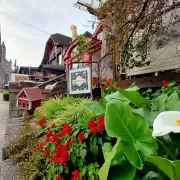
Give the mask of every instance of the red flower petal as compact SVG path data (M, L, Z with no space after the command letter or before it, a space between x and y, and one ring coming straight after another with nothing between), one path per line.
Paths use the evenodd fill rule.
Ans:
M62 178L62 176L61 175L57 175L56 178L56 180L61 180Z
M86 139L83 133L81 131L78 136L79 140L82 142Z
M47 148L44 152L44 156L47 157L50 155L50 150L48 149Z
M89 129L93 128L94 127L96 123L94 119L91 119L88 124Z
M163 87L167 88L169 84L167 83L169 82L163 82Z
M123 85L127 88L130 86L130 83L128 82Z

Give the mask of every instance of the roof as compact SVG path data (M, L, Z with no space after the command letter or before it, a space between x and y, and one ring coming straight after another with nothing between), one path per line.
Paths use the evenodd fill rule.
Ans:
M90 32L86 31L83 35L85 37L92 37L93 36Z
M57 44L68 45L66 46L70 45L71 41L72 43L72 38L58 33L54 34L52 34L51 37L56 45Z
M19 72L24 69L28 69L28 71L30 67L31 70L38 70L38 67L34 67L24 66L20 66Z
M42 64L42 67L46 69L60 70L63 71L65 70L65 66L63 65L54 65Z
M18 95L16 99L20 96L22 92L26 92L25 93L29 101L33 101L37 100L44 99L43 94L42 96L41 90L37 87L32 87L30 88L23 88L22 90Z

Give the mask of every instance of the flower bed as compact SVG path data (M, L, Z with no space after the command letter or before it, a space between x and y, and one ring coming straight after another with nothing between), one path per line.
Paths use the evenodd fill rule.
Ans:
M20 170L21 179L25 180L28 179L67 180L65 179L79 180L84 179L91 180L122 179L128 180L139 179L178 179L180 176L178 169L180 165L179 156L180 158L180 143L179 139L180 125L180 92L179 87L176 87L174 83L163 82L163 87L154 93L149 89L145 91L140 90L135 84L126 84L124 89L117 87L115 83L110 80L106 80L101 102L93 102L89 100L76 98L54 99L50 100L37 109L33 117L37 121L38 132L30 134L27 138L29 143L24 144L23 139L26 133L19 139L14 140L9 147L9 151L12 157L19 166ZM21 151L15 151L16 148L21 149ZM19 146L23 144L23 149Z

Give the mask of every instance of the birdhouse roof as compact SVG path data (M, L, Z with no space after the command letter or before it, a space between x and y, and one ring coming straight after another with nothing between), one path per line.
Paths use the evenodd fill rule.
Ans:
M26 95L28 100L31 101L39 100L43 99L43 96L40 89L37 87L33 87L29 88L23 88L21 92L20 92L17 97L18 99L20 95L24 92Z

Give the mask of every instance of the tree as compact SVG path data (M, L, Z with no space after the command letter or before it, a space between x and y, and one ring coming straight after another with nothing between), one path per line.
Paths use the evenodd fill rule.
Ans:
M175 28L180 21L180 10L179 12L180 4L180 0L104 0L106 1L99 0L99 8L94 8L92 4L92 0L91 3L85 3L82 5L86 6L88 11L95 16L100 20L103 26L106 33L106 39L109 39L111 42L111 47L107 51L106 56L110 54L115 56L120 53L120 58L114 60L118 63L124 67L133 68L134 66L139 67L146 65L150 63L147 58L151 48L152 42L156 41L157 35L169 32Z

